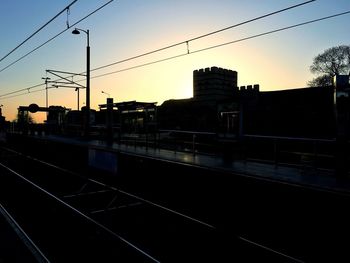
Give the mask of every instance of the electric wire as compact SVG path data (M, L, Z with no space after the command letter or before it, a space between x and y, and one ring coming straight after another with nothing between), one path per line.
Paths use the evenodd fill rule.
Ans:
M291 6L263 15L241 22L224 28L207 33L190 39L173 44L157 49L138 55L134 56L118 61L105 65L89 70L92 72L99 70L119 64L121 64L133 60L150 55L156 53L185 44L186 44L187 48L187 54L190 54L189 47L189 42L191 42L203 38L231 29L237 27L265 18L292 9L308 4L317 0L311 0L304 2ZM154 63L147 63L142 65L133 67L131 69L137 68L148 65L153 64ZM73 77L80 74L72 74L68 77ZM115 73L118 73L126 70L122 70ZM175 58L183 55L175 56L173 58ZM170 58L164 59L168 60L172 58ZM160 60L159 62L164 61L164 60ZM82 72L81 74L87 72Z
M22 89L21 92L26 91L26 92L20 94L12 95L7 96L3 98L0 98L0 100L3 99L8 99L18 97L25 95L27 95L40 92L42 91L46 91L46 88L41 89L32 91L31 91L27 89ZM47 88L48 90L51 89L56 89L60 87L61 86L55 87L57 86L52 86ZM44 84L36 85L37 86L41 86L45 84L44 82ZM19 93L18 91L17 93Z
M186 52L186 53L181 54L165 58L158 60L145 63L119 70L95 76L91 77L91 79L99 78L101 77L110 75L123 72L126 71L138 68L155 64L178 58L191 54L191 51L190 53ZM84 80L78 80L75 82L79 82Z
M112 63L90 70L90 72L96 71L101 69L132 60L153 54L162 51L181 45L186 44L188 45L189 42L197 40L206 37L228 30L246 24L280 13L284 12L288 10L296 8L310 3L317 0L310 0L305 2L304 2L285 8L251 19L240 23L236 24L214 31L192 38L185 41L180 42L161 48L148 52L135 56L119 61ZM68 28L47 41L33 50L29 52L4 68L0 69L0 73L5 70L9 67L18 62L27 56L43 46L78 23L81 21L79 21ZM74 76L76 75L71 75Z
M32 50L19 58L11 63L0 70L0 73L7 69L18 62L26 57L39 49L53 40L71 28L78 24L106 6L107 5L114 1L115 0L111 0L109 1L98 8L68 27L57 34L43 43Z
M45 83L41 83L41 84L34 85L26 88L21 89L16 91L10 92L0 95L0 98L8 96L14 94L24 91L28 91L35 88L45 85Z
M91 77L91 79L99 78L101 77L119 73L122 72L150 65L166 61L182 57L188 55L197 53L216 48L240 42L267 35L279 32L298 27L317 22L348 14L350 13L350 10L344 12L312 20L281 28L269 31L251 36L239 39L212 46L197 50L191 51L187 50L187 52L185 53L169 57L158 60L145 63L130 67L111 72L106 73L99 75ZM0 98L3 99L15 97L16 96L7 97L10 95L44 85L44 83L27 88L0 95ZM137 56L133 57L134 59L144 55L144 54ZM24 95L29 93L25 93L17 95L20 96ZM123 60L118 62L119 64L127 60ZM101 67L97 68L92 70L100 69ZM78 80L75 82L83 81L83 80ZM185 41L180 43L187 43ZM47 90L43 89L39 91Z
M44 28L59 16L64 12L69 9L72 5L78 1L79 0L74 0L72 3L67 6L61 11L52 18L27 38L13 49L8 53L0 59L0 63L2 61L11 54L25 43L30 39Z
M47 90L46 89L46 88L44 89L36 90L32 91L28 91L24 93L13 95L8 96L4 98L0 98L3 99L8 99L18 97L25 95L26 95L39 92ZM47 89L52 88L54 87L50 87Z
M243 38L236 40L231 41L197 50L193 51L189 51L189 50L185 53L154 61L134 66L103 74L91 77L91 79L93 79L114 74L134 69L166 61L174 59L188 55L197 53L224 46L256 38L275 33L302 26L313 23L321 21L348 14L350 13L350 9L349 11L344 12L324 17L308 21L277 29L258 34ZM81 80L77 80L77 82L79 81L83 81Z
M320 21L329 19L348 14L350 14L350 10L344 12L308 21L281 28L254 35L236 40L231 41L197 50L190 52L189 51L185 53L165 58L158 60L145 63L126 68L111 72L106 73L99 75L90 78L93 79L102 77L123 72L130 70L147 66L163 62L193 54L224 46L244 41L271 34L302 26ZM26 93L11 96L7 96L24 91L44 85L44 83L37 85L31 87L12 92L0 95L0 98L3 99L11 98L28 94L28 92ZM42 89L30 93L41 91L45 91L47 89ZM76 82L84 81L83 80L76 80ZM48 87L48 89L55 88L57 87Z
M161 48L151 51L135 56L125 59L112 63L102 66L98 67L94 69L90 70L90 72L96 71L101 69L132 60L153 54L162 51L181 45L186 44L187 46L190 42L203 38L231 29L237 27L256 21L276 14L284 12L288 10L296 8L310 3L315 1L317 0L312 0L301 3L282 9L273 12L244 21L224 28L204 34L190 39L173 44L169 45L165 47Z
M316 1L317 0L311 0L299 4L282 9L260 16L237 24L204 34L185 41L174 44L158 49L138 55L109 64L93 69L90 72L96 71L101 69L126 62L132 60L156 53L174 47L181 45L186 43L187 47L190 41L198 40L198 39L210 36L211 35L246 24L279 13ZM0 71L1 72L19 61L40 48L69 29L69 27L55 36L36 48L2 69ZM42 83L31 87L8 93L0 95L0 98L7 97L5 96L10 95L27 90L40 86L45 85L45 83ZM70 26L70 28L79 23L86 18L92 14L92 13ZM151 63L146 63L145 65L140 65L131 68L136 68L153 64ZM97 10L93 11L95 12L102 8L114 0L108 2ZM80 74L73 74L68 77L73 77ZM191 54L188 48L187 49L187 54ZM169 58L161 61L169 60L173 58ZM114 73L125 71L127 70L122 70ZM179 57L178 55L174 57ZM100 77L97 76L93 78Z
M273 30L258 34L244 38L237 40L231 41L221 44L216 45L209 47L190 52L190 54L205 51L207 50L216 48L235 43L244 41L263 36L279 32L298 27L317 22L348 14L350 14L350 10L344 12L316 19L289 26Z

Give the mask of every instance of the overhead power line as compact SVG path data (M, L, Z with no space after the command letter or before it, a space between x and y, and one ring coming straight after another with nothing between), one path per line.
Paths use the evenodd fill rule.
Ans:
M135 56L115 62L102 66L96 68L91 70L92 71L90 72L99 70L108 67L118 64L146 56L162 51L181 45L188 44L193 41L213 35L227 30L247 24L267 17L293 9L316 1L317 0L312 0L301 3L285 8L276 11L251 19L247 20L243 22L232 25L221 29L204 34L184 41L169 45L165 47L161 48L151 51Z
M29 87L18 90L11 92L10 92L0 95L0 98L9 96L10 95L25 91L30 91L32 89L45 85L45 83L41 83L41 84L34 85Z
M26 88L27 92L23 92L24 90L19 91L16 93L22 92L24 93L19 94L11 95L4 98L0 98L3 99L8 99L18 97L25 95L31 94L43 91L46 91L46 88L42 89L36 90L33 91L30 91L27 89ZM52 88L54 87L50 87L48 89Z
M106 6L107 5L114 1L115 0L111 0L109 1L98 8L84 17L73 24L69 26L64 30L60 32L51 38L35 48L29 52L19 58L11 63L0 70L0 72L2 72L18 62L26 57L39 49L53 40L71 28L78 24Z
M10 96L6 96L5 98L0 98L1 99L8 99L18 97L25 95L27 95L40 92L42 91L46 91L48 89L56 89L60 87L64 87L65 86L60 86L56 85L56 86L47 87L47 89L45 88L32 91L29 90L31 89L23 89L19 91L15 92L17 93L22 92L24 93L12 95L8 94ZM37 87L44 85L45 83L43 84L41 84L34 86ZM81 88L79 87L74 87L75 88ZM72 87L70 87L70 88L74 88Z
M59 16L64 12L69 9L72 5L78 1L79 0L74 0L72 3L67 6L61 11L47 22L32 34L23 41L8 53L0 59L0 63L2 61L11 54L25 43L30 39L44 28Z
M220 33L227 30L247 24L273 15L287 11L316 1L317 0L311 0L304 2L285 8L256 17L236 24L217 30L198 36L190 39L173 44L157 49L141 54L134 56L121 60L108 64L92 69L89 71L91 72L99 70L119 64L143 57L163 51L178 46L186 44L188 49L189 47L190 46L188 46L190 42L216 34ZM76 75L72 75L69 77L73 77ZM189 49L188 50L187 54L188 52L189 54ZM87 72L83 72L81 73L85 73Z
M240 26L246 24L262 19L273 15L293 9L316 1L317 0L311 0L309 1L303 2L286 8L260 16L231 26L205 34L188 40L186 42L197 40L215 34Z
M321 21L348 14L350 14L350 10L345 12L344 12L316 19L289 26L273 30L258 34L244 38L220 44L205 48L190 52L191 54L200 52L220 47L227 45L233 44L239 42L240 42L267 35L283 31L302 26Z
M348 14L350 14L350 10L345 12L344 12L312 20L277 29L258 34L243 38L208 47L190 52L185 53L173 56L150 62L141 64L126 68L111 72L91 77L93 79L98 78L110 75L119 73L130 70L163 62L193 54L224 46L260 37L279 32L306 25L333 18ZM27 91L32 88L38 87L44 84L40 84L38 85L16 91L1 95L0 94L0 98L5 99L11 98L28 94L29 92L15 95L11 95L17 93ZM41 91L45 91L47 89L40 89L30 93ZM78 80L75 82L84 81L82 80ZM54 87L49 87L52 88Z
M350 14L350 10L345 12L344 12L324 17L300 23L285 27L273 30L258 34L243 38L231 41L216 45L210 46L205 48L192 51L189 50L185 53L165 58L158 60L153 61L126 68L111 72L102 74L101 75L93 76L91 79L97 78L122 72L142 67L147 66L174 59L192 54L193 54L224 46L244 41L264 36L283 31L302 26L321 21L348 14Z
M92 72L118 64L143 57L181 45L186 44L188 48L188 43L202 38L222 32L226 30L259 20L288 10L308 4L317 0L312 0L301 3L285 8L251 19L245 21L240 23L236 24L214 31L192 38L185 41L180 42L161 48L148 52L122 60L93 69L90 71ZM36 48L15 61L4 68L3 67L0 71L1 72L8 68L19 61L40 48L69 29L67 28L58 34L42 44ZM82 21L108 4L114 0L111 0L104 5L94 11L74 24L70 26L70 28L74 26ZM34 87L28 87L30 88L23 89L9 93L4 94L0 95L0 98L29 89ZM77 75L82 74L80 73L78 74L74 74L67 77L73 77ZM42 83L35 86L35 87L46 84ZM133 68L142 67L140 66L132 67ZM189 51L185 54L189 54ZM153 63L147 63L148 65ZM87 72L82 72L83 73Z

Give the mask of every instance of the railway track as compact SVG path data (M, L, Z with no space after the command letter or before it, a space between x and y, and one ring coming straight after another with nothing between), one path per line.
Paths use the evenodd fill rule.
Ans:
M35 245L33 251L37 249L44 257L41 262L84 262L111 262L117 259L126 262L250 262L256 259L260 261L267 260L278 262L301 262L296 259L245 239L235 236L230 236L218 230L215 226L196 218L192 217L113 186L104 183L7 148L0 147L0 202L25 233Z

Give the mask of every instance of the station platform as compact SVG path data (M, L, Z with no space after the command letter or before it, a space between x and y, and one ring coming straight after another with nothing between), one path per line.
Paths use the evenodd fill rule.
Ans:
M282 183L293 184L300 186L315 188L319 190L330 191L334 191L338 193L350 194L350 177L346 178L337 178L334 170L329 170L305 166L294 166L272 163L262 162L254 160L237 160L218 155L209 155L207 154L179 151L134 145L114 143L109 143L99 140L86 140L70 138L58 136L49 135L47 136L32 136L37 139L46 140L67 144L76 145L107 152L119 152L125 154L137 156L175 163L199 167L205 169L223 171L227 173L238 174L244 176L255 177L259 179L278 181Z

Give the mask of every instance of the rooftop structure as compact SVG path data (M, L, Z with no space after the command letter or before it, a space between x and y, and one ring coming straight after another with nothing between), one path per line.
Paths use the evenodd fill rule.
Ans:
M193 94L195 100L219 100L224 99L233 98L234 94L238 92L237 83L237 71L230 70L216 67L209 68L202 69L193 71Z

